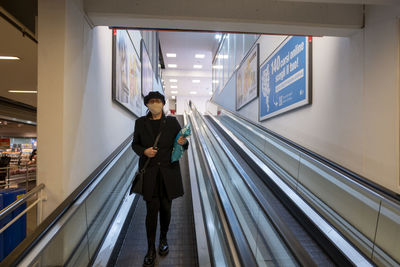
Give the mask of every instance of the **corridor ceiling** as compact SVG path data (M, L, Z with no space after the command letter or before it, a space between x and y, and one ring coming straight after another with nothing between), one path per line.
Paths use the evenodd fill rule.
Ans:
M16 56L21 59L16 61L4 60L0 60L0 96L7 98L33 106L37 106L37 94L24 94L8 93L9 90L37 91L37 43L28 38L23 36L21 32L0 16L0 27L1 37L0 46L0 56Z
M197 96L210 96L212 81L212 60L213 54L217 48L219 41L215 38L216 34L208 33L178 32L160 31L159 36L166 70L163 71L163 78L165 86L165 91L167 96L178 95L193 95L195 91ZM177 68L171 68L169 64L176 64ZM167 54L175 54L177 57L168 57ZM205 58L196 58L196 55L203 55Z

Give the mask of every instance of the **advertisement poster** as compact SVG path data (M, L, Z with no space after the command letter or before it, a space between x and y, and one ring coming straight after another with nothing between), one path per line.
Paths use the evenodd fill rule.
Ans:
M238 110L250 102L258 96L258 77L259 55L259 45L257 44L250 52L243 61L240 66L236 73L236 110Z
M148 52L146 48L143 40L141 43L141 49L142 69L142 92L143 96L145 96L152 91L153 91L153 76L154 76L152 67Z
M141 85L141 63L135 48L126 30L113 30L113 45L114 49L113 54L113 99L118 103L137 116L141 116L142 110Z
M277 115L310 103L310 96L311 92L310 85L310 77L311 37L297 36L291 36L286 39L268 58L260 67L260 86L259 111L260 121L270 118Z

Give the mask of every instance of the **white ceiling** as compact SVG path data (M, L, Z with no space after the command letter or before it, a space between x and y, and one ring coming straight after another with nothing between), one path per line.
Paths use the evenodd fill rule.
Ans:
M37 94L23 94L9 93L8 90L21 90L28 91L37 90L37 44L30 39L21 35L23 34L10 24L0 17L0 55L5 56L18 56L21 60L16 61L0 60L0 96L34 106L37 106Z
M161 47L166 68L163 72L163 77L166 95L169 99L173 95L170 91L178 91L178 96L209 96L212 89L212 63L213 51L215 51L218 45L218 41L215 37L216 33L183 32L162 31L159 34ZM196 59L195 54L205 54L205 59ZM177 58L170 58L165 55L168 53L175 53ZM167 64L176 64L178 68L170 68ZM202 65L202 69L194 69L193 65ZM170 78L178 80L177 82L170 82ZM200 83L193 83L193 80L200 80ZM195 95L189 93L193 91L198 93ZM171 88L171 86L176 86L179 88Z

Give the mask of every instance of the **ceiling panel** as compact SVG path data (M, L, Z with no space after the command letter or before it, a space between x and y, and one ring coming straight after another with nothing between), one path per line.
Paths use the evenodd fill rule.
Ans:
M0 17L0 55L7 56L18 56L21 60L16 61L0 60L0 96L4 97L33 106L37 106L37 98L36 94L23 94L9 93L8 90L26 90L28 91L37 90L37 44L28 38L23 36L22 33L15 28L10 24Z

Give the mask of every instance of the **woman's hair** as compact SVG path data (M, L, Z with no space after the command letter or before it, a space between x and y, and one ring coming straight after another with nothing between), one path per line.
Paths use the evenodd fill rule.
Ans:
M30 160L31 162L32 160L34 155L35 156L37 153L37 149L34 149L32 152L32 153L29 158Z

